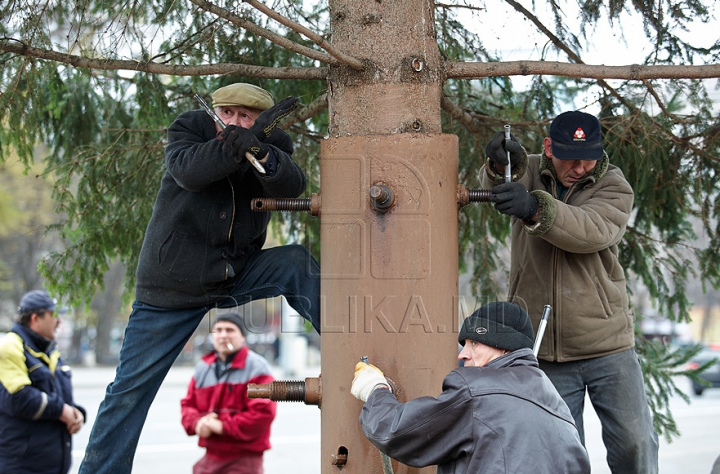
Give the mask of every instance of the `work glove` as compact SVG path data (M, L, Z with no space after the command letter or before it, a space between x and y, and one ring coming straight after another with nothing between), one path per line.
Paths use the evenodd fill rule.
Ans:
M536 214L538 210L538 202L536 198L530 194L522 183L516 182L511 182L498 185L492 188L491 192L493 199L495 209L504 214L516 217L524 221L530 221Z
M520 162L525 152L523 148L511 133L510 140L506 140L504 131L498 131L486 146L486 155L493 164L497 166L507 166L508 162L507 157L507 152L510 152L510 157L511 165L514 166Z
M292 155L294 148L292 139L287 132L279 128L275 128L272 132L262 143L273 145L282 151L290 155Z
M228 125L220 134L220 138L223 142L222 151L232 157L238 162L245 158L247 152L251 153L258 159L263 159L268 154L268 147L263 143L248 129L234 125Z
M257 137L260 142L264 142L270 136L277 125L283 118L291 113L294 109L298 107L298 99L294 97L287 97L270 108L262 112L255 121L249 130Z
M355 367L355 373L351 388L351 394L365 403L375 389L382 387L392 390L387 380L384 376L382 371L373 365L362 362L358 362Z

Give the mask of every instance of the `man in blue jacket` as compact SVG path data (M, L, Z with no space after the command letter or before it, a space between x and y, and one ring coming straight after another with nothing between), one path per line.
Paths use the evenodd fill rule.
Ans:
M320 272L318 264L302 245L287 245L263 249L270 214L253 212L250 205L253 198L296 198L305 190L306 182L302 169L292 160L293 146L289 135L275 126L279 120L293 110L297 99L287 98L275 104L271 93L251 84L237 83L217 89L212 96L214 111L227 127L223 130L203 109L181 113L169 127L165 158L166 171L159 190L140 254L137 272L136 300L126 329L115 379L108 387L96 419L80 470L81 474L130 474L138 440L150 406L167 372L207 312L215 308L231 308L254 300L284 295L291 306L320 331ZM249 152L264 166L264 174L255 168L247 158Z
M0 472L4 474L67 474L71 463L71 435L77 432L85 422L85 410L73 402L70 368L64 364L56 347L55 334L60 321L55 313L56 303L45 291L35 290L24 295L19 306L19 319L10 332L0 340Z

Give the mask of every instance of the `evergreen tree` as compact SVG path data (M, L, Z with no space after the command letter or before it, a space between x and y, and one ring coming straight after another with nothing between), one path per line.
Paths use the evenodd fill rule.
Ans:
M229 0L221 6L201 0L113 2L104 0L39 1L12 0L0 6L0 160L15 152L30 167L39 142L50 147L43 164L57 177L53 197L63 222L55 226L66 246L43 260L40 267L52 290L70 295L75 303L86 302L101 289L105 271L115 259L134 269L163 171L164 130L180 112L197 107L193 94L207 96L219 86L238 81L252 82L272 91L277 98L295 95L306 105L283 124L296 138L296 158L309 177L308 195L319 191L319 142L328 133L327 81L331 66L360 75L373 58L350 58L333 49L329 18L345 14L326 2L276 1L271 10L255 0ZM550 13L548 23L514 0L504 2L514 10L502 35L517 35L519 31L537 31L547 42L538 59L508 62L485 47L482 35L472 33L460 18L480 21L497 2L460 2L435 4L437 42L444 59L443 131L460 136L460 183L476 188L485 142L507 122L529 151L539 146L551 119L580 96L590 98L581 106L598 109L610 161L621 168L636 192L634 217L620 248L624 267L648 288L661 314L679 322L687 320L690 304L683 290L692 277L716 288L720 284L717 174L720 169L720 119L702 79L720 76L720 38L701 46L684 40L683 29L716 22L713 2L690 0L655 1L603 0L532 2L537 11ZM508 220L485 205L472 205L459 211L461 260L473 273L476 293L502 296L493 275L506 269L498 256L508 234ZM586 65L581 56L593 44L592 29L602 21L619 26L628 13L640 19L653 47L641 65L608 67ZM671 380L693 352L673 352L644 340L637 334L657 425L668 437L677 432L666 402L672 392L680 393ZM290 239L304 243L319 257L319 221L307 214L275 215L275 225L285 225ZM511 76L532 76L528 90L515 90ZM697 245L692 223L699 218L708 244ZM562 13L571 7L578 10L580 23ZM134 288L134 274L127 273L126 288ZM397 8L413 8L410 0ZM367 16L368 24L379 19Z

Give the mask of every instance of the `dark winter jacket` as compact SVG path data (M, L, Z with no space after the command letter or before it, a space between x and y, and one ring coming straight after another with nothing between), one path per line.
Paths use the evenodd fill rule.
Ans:
M415 467L438 465L437 474L534 474L538 473L569 474L586 474L591 472L588 456L581 442L570 411L549 380L538 367L537 361L530 349L522 349L495 359L483 367L464 367L453 370L443 381L443 391L437 398L423 397L401 404L389 390L378 389L372 393L363 407L360 418L365 435L380 451L405 464Z
M85 418L85 409L73 403L70 368L63 361L53 342L49 341L23 325L15 324L11 331L0 340L0 474L67 474L71 464L71 437L64 422L59 420L65 403L79 409Z
M533 226L513 218L510 279L508 299L526 307L536 331L545 305L552 305L552 313L538 355L539 359L561 362L605 356L634 347L634 314L629 307L625 274L618 257L618 245L626 230L633 204L633 191L620 169L610 164L607 155L582 179L574 184L559 198L557 178L550 158L530 154L518 167L513 179L523 183L539 203L538 220ZM489 188L503 179L486 165L481 173L483 187Z
M270 447L270 427L276 413L276 402L266 399L250 399L246 396L248 383L267 384L274 380L268 362L256 353L244 346L234 358L227 369L218 376L217 364L222 364L215 352L208 354L197 364L195 374L190 383L186 397L181 401L182 423L188 435L194 435L197 422L200 418L211 412L216 413L223 424L223 435L213 435L208 438L199 438L199 446L207 448L207 455L219 459L235 458L243 454L261 454Z
M215 124L203 110L182 113L168 129L168 142L165 153L166 172L162 180L140 255L137 271L136 299L150 305L171 308L202 306L225 298L234 284L234 277L241 272L250 256L264 245L270 213L251 212L250 201L259 197L293 198L298 196L305 190L305 178L301 168L291 160L292 145L286 133L278 129L267 139L277 169L265 175L259 174L245 157L238 158L222 152L222 141L216 138Z

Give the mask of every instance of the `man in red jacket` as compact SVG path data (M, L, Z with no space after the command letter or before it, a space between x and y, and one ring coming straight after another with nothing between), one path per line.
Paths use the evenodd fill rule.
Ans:
M258 354L249 350L245 343L245 334L241 317L235 313L225 313L217 317L212 330L214 351L205 355L197 365L186 396L181 402L182 412L182 423L188 435L199 435L199 446L207 448L206 455L193 466L193 474L263 474L263 452L270 448L270 427L276 413L276 403L266 399L247 399L247 383L267 384L274 380L268 362Z

